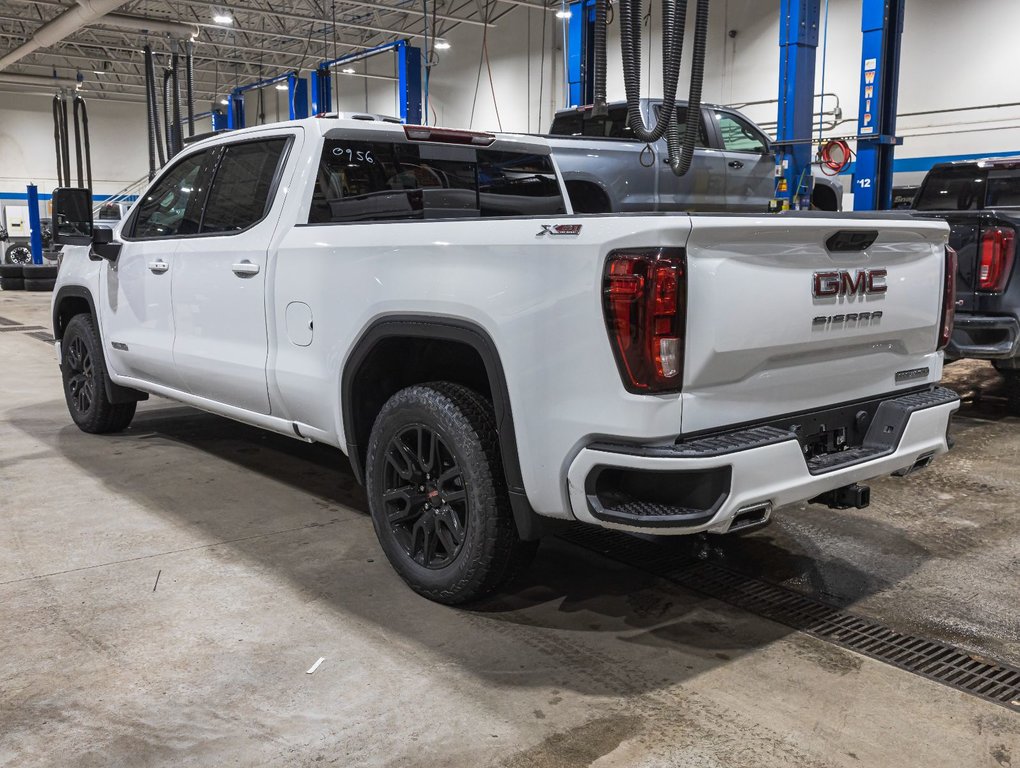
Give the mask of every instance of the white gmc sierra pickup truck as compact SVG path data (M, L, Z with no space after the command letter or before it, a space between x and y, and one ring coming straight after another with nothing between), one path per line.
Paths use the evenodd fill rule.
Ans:
M945 223L896 215L573 215L549 147L540 139L351 120L313 119L231 132L194 143L172 159L113 232L93 227L87 190L57 189L54 205L64 256L51 311L70 416L86 433L125 430L140 399L155 394L302 440L327 442L345 452L357 477L366 483L374 526L389 561L413 589L434 600L456 604L495 590L527 564L550 520L575 520L610 528L664 534L721 533L763 525L777 507L810 499L836 508L867 505L866 479L918 469L949 448L947 430L958 396L937 386L952 323L954 259Z

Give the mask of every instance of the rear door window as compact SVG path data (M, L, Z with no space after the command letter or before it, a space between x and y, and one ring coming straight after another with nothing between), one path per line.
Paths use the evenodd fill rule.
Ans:
M924 211L941 210L976 210L983 207L987 174L984 170L972 166L935 168L926 176L915 203L915 209Z
M321 157L309 214L309 223L329 223L413 220L547 214L566 212L551 159L547 156L485 150L464 146L353 141L326 139Z
M768 139L748 121L733 113L717 111L715 115L723 144L723 148L728 151L763 154L768 151Z
M268 140L254 141L228 145L223 149L205 207L201 227L201 233L223 233L243 231L260 221L268 212L273 184L287 142L287 138L276 138Z
M678 105L675 109L675 114L679 129L681 140L683 140L686 130L688 115L688 111L687 107ZM706 148L709 146L707 130L704 120L699 120L697 137L695 146L701 148ZM657 120L662 108L661 105L656 105L655 110Z

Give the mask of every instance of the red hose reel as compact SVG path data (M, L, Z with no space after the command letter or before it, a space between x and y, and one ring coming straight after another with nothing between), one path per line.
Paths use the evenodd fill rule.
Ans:
M818 157L824 174L831 176L837 175L845 170L853 158L853 153L848 143L841 139L835 139L822 144L819 150Z

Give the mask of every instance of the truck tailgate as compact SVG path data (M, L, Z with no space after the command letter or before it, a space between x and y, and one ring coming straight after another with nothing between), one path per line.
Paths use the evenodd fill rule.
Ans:
M902 217L789 215L780 217L694 217L687 247L688 313L683 393L683 432L687 434L820 408L914 388L940 380L942 360L936 349L942 309L943 276L948 226L943 222ZM861 234L864 250L847 233Z

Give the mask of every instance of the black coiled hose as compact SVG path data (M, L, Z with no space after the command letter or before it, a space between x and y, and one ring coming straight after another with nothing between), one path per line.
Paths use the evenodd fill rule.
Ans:
M60 139L63 173L63 177L69 186L71 183L71 179L69 149L69 137L68 114L66 98L61 95L60 104L60 115L59 119L60 125Z
M79 188L84 187L83 157L82 159L82 143L80 121L80 103L82 100L80 96L76 95L73 101L73 117L74 131L76 146L76 160L77 184Z
M172 136L172 155L179 153L183 147L181 117L181 108L178 46L174 47L171 59L171 117L173 122L172 131L167 130Z
M692 65L685 131L682 141L676 119L671 121L666 133L668 156L668 162L675 176L684 176L690 169L701 123L701 108L702 92L709 20L709 0L697 0L697 6L694 33Z
M91 162L90 139L88 117L87 107L85 101L82 97L78 96L75 103L80 103L82 122L82 132L85 164L86 186L90 191L92 188L92 173Z
M146 74L146 81L148 101L150 140L151 151L153 152L151 159L151 175L155 176L155 160L158 156L159 168L163 167L165 160L158 114L155 68L151 47L147 45L144 47Z
M594 52L593 110L592 115L598 117L606 115L608 111L606 101L606 77L607 55L606 49L607 25L607 8L608 0L595 0L595 15L593 36Z
M194 137L194 77L193 54L193 41L189 39L185 45L185 66L186 74L185 78L186 86L186 111L188 123L188 137Z
M640 110L641 62L641 31L642 9L641 0L624 0L620 3L622 64L628 112L628 124L639 141L651 143L662 137L673 118L683 47L687 4L687 0L662 0L663 105L651 130L646 127Z
M151 48L147 45L143 47L144 61L144 70L146 98L146 120L149 167L149 180L151 181L155 174L155 146L153 128L152 102L154 95L154 91L150 68L152 63Z
M60 94L54 94L52 105L52 110L54 130L54 141L58 182L57 187L65 187L62 166L60 130L59 105L61 98Z
M164 67L163 76L163 100L162 104L163 122L165 130L167 160L171 159L175 153L173 145L173 135L170 112L172 96L171 95L171 83L172 73L170 69Z

